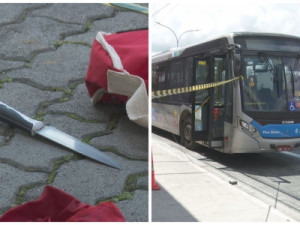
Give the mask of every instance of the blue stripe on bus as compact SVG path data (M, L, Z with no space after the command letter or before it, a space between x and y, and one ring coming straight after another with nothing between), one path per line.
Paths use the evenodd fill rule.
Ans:
M253 120L250 124L258 129L258 130L263 138L295 138L300 137L300 124L270 124L263 126Z

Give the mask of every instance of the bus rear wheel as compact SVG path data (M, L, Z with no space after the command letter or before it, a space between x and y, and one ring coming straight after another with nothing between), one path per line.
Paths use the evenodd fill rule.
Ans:
M185 119L181 128L181 142L187 149L191 149L191 150L195 149L195 143L192 139L192 122L190 117L189 117Z

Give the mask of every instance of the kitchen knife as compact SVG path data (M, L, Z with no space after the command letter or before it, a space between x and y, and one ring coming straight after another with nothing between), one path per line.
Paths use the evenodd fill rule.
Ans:
M40 121L35 120L30 118L18 111L0 101L0 120L10 125L30 132L32 136L37 134L50 140L69 149L107 165L120 169L120 165L111 158L102 152L87 144L82 142L79 140L51 126L46 126Z

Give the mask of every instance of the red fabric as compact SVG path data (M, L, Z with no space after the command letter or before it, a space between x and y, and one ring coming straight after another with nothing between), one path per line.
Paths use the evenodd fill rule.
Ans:
M94 206L82 203L78 200L72 196L65 192L59 189L52 186L46 186L41 196L37 200L28 202L23 204L8 211L0 217L0 222L27 222L31 221L38 222L46 221L59 222L79 222L83 221L90 222L125 222L125 219L121 212L114 203L110 202L103 202L98 205Z
M148 87L148 30L141 30L137 31L133 31L121 33L112 34L105 36L105 40L113 47L119 56L121 60L124 69L131 74L139 76L144 79L146 87ZM113 70L119 72L123 72L113 67L113 66L110 56L107 52L97 40L94 40L92 47L90 58L90 61L85 81L90 97L92 98L94 94L99 88L103 88L107 91L107 69ZM105 94L101 100L103 102L109 102L113 99L116 98L124 103L129 99L125 96L110 94Z

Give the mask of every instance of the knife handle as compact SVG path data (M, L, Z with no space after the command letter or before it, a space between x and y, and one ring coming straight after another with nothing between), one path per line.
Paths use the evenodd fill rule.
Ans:
M18 111L11 107L7 105L2 102L0 102L0 121L4 122L14 127L15 127L28 131L33 135L35 131L36 131L42 128L43 127L43 123L40 121L39 121L32 119Z

